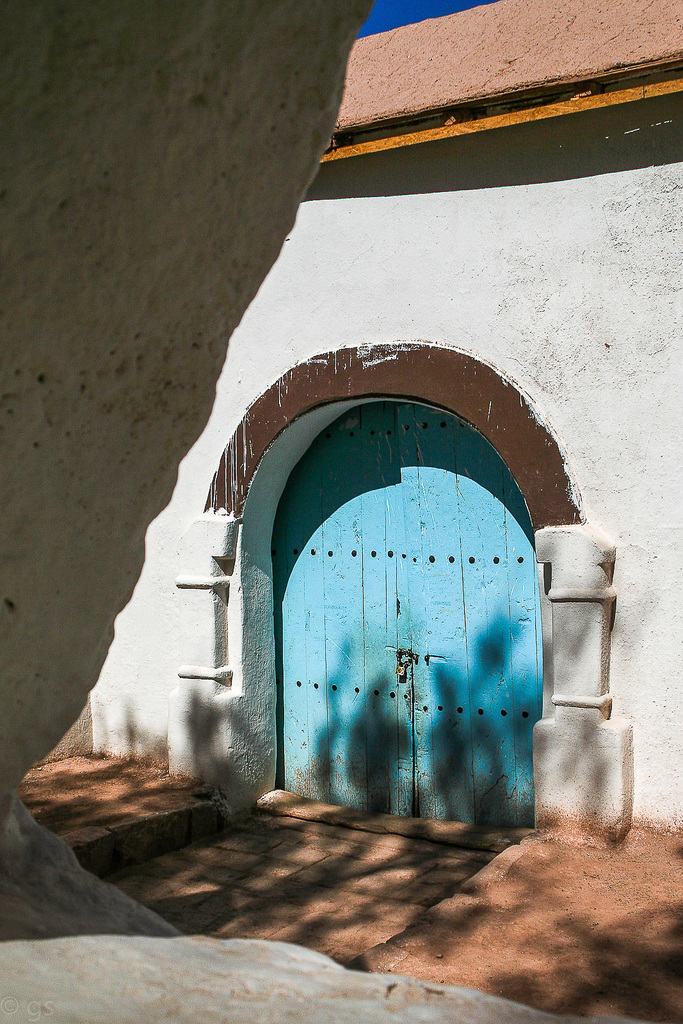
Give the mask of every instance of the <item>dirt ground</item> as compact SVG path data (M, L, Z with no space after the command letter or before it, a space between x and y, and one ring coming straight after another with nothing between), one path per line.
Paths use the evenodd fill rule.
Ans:
M472 896L461 894L440 903L399 936L365 954L356 965L368 970L405 974L428 980L475 988L549 1011L587 1015L610 1013L656 1021L683 1022L683 836L634 830L622 845L580 845L535 839L524 844L524 853L504 877Z
M26 776L19 788L19 796L39 823L60 835L94 824L112 824L132 816L173 809L186 803L189 794L195 793L202 787L197 781L170 777L167 767L152 762L113 758L100 758L91 755L75 757L34 767Z
M425 980L476 988L545 1010L586 1015L613 1013L647 1020L683 1023L683 835L634 829L621 845L582 844L537 837L523 843L523 852L501 878L490 863L491 882L468 881L489 857L390 836L380 837L319 823L254 815L228 832L120 873L112 881L185 931L223 936L266 937L298 942L364 970L405 974ZM22 785L21 797L40 822L60 834L85 826L171 808L197 789L197 783L170 779L163 767L108 759L76 758L34 769Z

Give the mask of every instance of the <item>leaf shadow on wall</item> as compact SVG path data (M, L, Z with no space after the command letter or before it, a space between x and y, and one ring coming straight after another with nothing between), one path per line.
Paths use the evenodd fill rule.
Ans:
M531 730L541 711L537 701L515 709L506 675L516 639L508 618L501 612L477 635L470 637L469 673L454 663L435 662L418 664L414 671L430 672L428 706L416 701L409 683L402 684L388 670L363 681L363 661L358 662L359 678L346 671L324 678L324 664L320 669L320 678L301 681L325 705L324 724L313 736L308 725L305 765L297 758L297 768L287 772L287 786L303 796L372 812L402 814L506 827L533 826L533 791L531 775ZM278 785L284 786L285 764L281 764ZM346 640L347 650L353 650L353 638ZM536 679L525 688L533 693Z

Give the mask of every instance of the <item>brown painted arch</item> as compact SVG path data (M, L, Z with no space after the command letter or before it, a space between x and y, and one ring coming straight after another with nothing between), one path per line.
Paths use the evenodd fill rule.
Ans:
M540 421L524 395L492 367L463 352L422 343L395 343L326 352L290 369L251 405L223 454L207 500L206 509L224 509L240 518L256 470L266 450L286 427L307 411L336 401L371 397L404 399L440 407L468 421L493 445L512 473L525 498L534 528L578 523L583 517L557 440Z

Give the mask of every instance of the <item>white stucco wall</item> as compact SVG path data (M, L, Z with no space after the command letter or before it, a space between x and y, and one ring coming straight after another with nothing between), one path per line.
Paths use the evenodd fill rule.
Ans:
M635 733L635 820L683 821L683 742L682 631L676 596L683 573L681 542L683 487L681 402L683 305L683 105L672 98L464 139L326 167L311 194L331 196L305 202L285 249L233 337L209 425L183 462L171 504L148 529L145 567L129 606L117 617L116 636L92 699L94 748L116 752L165 748L169 691L176 685L179 659L176 578L179 538L202 509L220 454L249 404L292 365L334 347L413 339L463 349L496 366L528 395L569 454L570 471L581 493L586 517L616 542L617 611L612 644L611 686L615 714L633 720ZM404 194L410 167L422 169L414 179L415 194ZM246 685L235 675L235 700ZM271 650L267 650L263 670L270 674Z

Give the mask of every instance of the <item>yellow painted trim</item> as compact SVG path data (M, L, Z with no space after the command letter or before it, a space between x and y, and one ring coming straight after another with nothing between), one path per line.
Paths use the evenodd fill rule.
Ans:
M671 94L683 91L683 77L662 82L599 94L586 96L581 95L568 100L476 119L445 126L342 146L328 152L322 158L323 162L342 159L484 131L575 113Z

